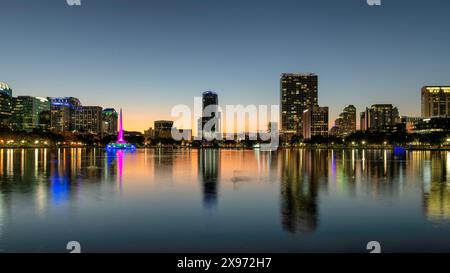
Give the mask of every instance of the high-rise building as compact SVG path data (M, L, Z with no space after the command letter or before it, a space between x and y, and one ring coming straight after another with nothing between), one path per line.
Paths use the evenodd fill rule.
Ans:
M11 114L12 106L12 89L5 83L0 82L0 127L7 128L11 127L10 126L11 118L12 112Z
M103 111L102 107L98 106L83 106L76 109L75 112L74 127L74 131L81 132L79 133L84 133L101 134L102 130L102 117Z
M403 127L405 132L409 133L413 133L415 128L415 124L422 122L424 119L420 117L413 117L403 116L399 119L401 120L401 124Z
M47 131L51 129L51 111L49 110L45 111L42 111L39 115L39 128L43 131Z
M70 97L64 98L50 98L51 106L51 130L54 132L60 133L74 131L75 129L75 112L82 107L80 100L76 98Z
M302 116L303 120L303 135L304 139L310 139L315 136L319 136L328 137L329 108L327 107L312 106L304 111Z
M352 105L347 105L344 109L340 116L335 120L335 124L333 128L333 135L341 137L345 137L355 132L356 132L356 107Z
M450 132L450 117L432 117L430 118L420 119L413 121L413 130L411 130L415 133L422 134L428 134L438 132L446 132L446 133Z
M218 95L211 91L207 91L202 94L202 109L203 111L202 116L199 120L198 129L198 136L204 139L206 138L211 139L215 139L219 138L220 132L220 119L219 106ZM211 126L207 125L211 122L214 124Z
M281 128L281 132L285 134L297 134L302 132L302 124L303 112L313 106L318 106L318 76L314 74L282 73L280 84L280 103L281 107L280 112Z
M367 120L366 115L367 117L368 112L368 108L366 108L366 111L360 113L360 130L362 131L366 131L368 127Z
M174 122L172 121L164 120L154 121L154 137L156 138L160 138L167 139L172 138L172 129Z
M341 129L342 136L347 136L355 132L356 132L356 107L352 105L347 105L344 109L340 116L342 118Z
M20 96L16 98L13 98L12 115L12 129L20 131L25 131L30 132L36 129L45 129L40 126L41 119L41 114L46 111L50 111L50 103L48 99L39 97L24 96Z
M103 110L102 117L102 130L103 134L109 135L113 135L117 134L118 128L118 114L116 110L112 108L107 108Z
M361 112L361 130L365 131L388 132L396 130L396 124L401 122L399 112L397 107L395 107L391 104L373 104L370 108L366 108L365 112Z
M422 87L421 94L422 117L427 118L431 117L435 117L450 116L450 86L434 86L436 87L428 86Z
M145 145L146 143L146 145L151 143L151 142L155 137L155 131L151 126L150 128L144 131Z
M341 130L342 118L340 117L335 120L334 125L330 130L329 134L332 136L339 137L343 136Z

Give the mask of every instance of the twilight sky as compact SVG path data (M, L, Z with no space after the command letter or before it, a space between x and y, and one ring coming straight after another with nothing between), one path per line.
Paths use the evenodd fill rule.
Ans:
M376 103L391 103L398 106L402 115L420 115L420 88L424 85L450 85L450 0L382 0L382 7L369 7L364 0L156 0L82 0L81 7L69 7L64 0L0 0L0 81L8 82L15 95L50 96L76 96L84 105L123 108L125 127L129 130L143 130L153 125L154 119L170 119L171 108L177 104L193 105L193 97L207 90L217 91L221 104L279 104L279 77L282 72L313 72L319 74L319 105L330 107L332 122L346 104L354 104L360 112L366 106Z

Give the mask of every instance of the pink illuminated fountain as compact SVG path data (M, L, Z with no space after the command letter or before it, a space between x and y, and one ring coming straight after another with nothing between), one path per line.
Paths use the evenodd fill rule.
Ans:
M134 150L136 149L135 145L128 143L124 140L123 129L122 110L123 109L120 109L119 126L118 138L116 142L115 143L111 143L107 145L106 149L111 150Z

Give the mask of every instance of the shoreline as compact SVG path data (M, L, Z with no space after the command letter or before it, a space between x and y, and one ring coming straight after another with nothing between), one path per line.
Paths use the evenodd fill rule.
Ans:
M340 146L328 147L319 147L321 146L311 147L306 146L300 147L281 147L273 151L288 150L387 150L394 151L396 148L390 145L388 146L356 147L344 147ZM184 150L205 150L209 149L218 150L249 150L266 152L270 152L258 148L238 147L198 147L176 146L148 146L144 147L136 147L136 150L151 149L161 149ZM75 146L58 146L49 145L45 146L0 146L0 149L8 149L12 150L17 149L74 149L106 149L105 147L88 145L82 146L77 145ZM450 147L403 147L404 151L450 151Z

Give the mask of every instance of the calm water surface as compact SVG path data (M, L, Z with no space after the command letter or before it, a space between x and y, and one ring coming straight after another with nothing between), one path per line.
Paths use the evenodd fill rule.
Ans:
M385 252L427 252L450 251L450 152L417 151L395 156L392 151L324 150L299 150L271 152L224 150L139 150L133 153L118 152L108 153L100 149L2 149L0 153L0 252L67 252L65 248L68 241L80 241L84 252L357 252L365 252L366 242L374 240L380 241Z

